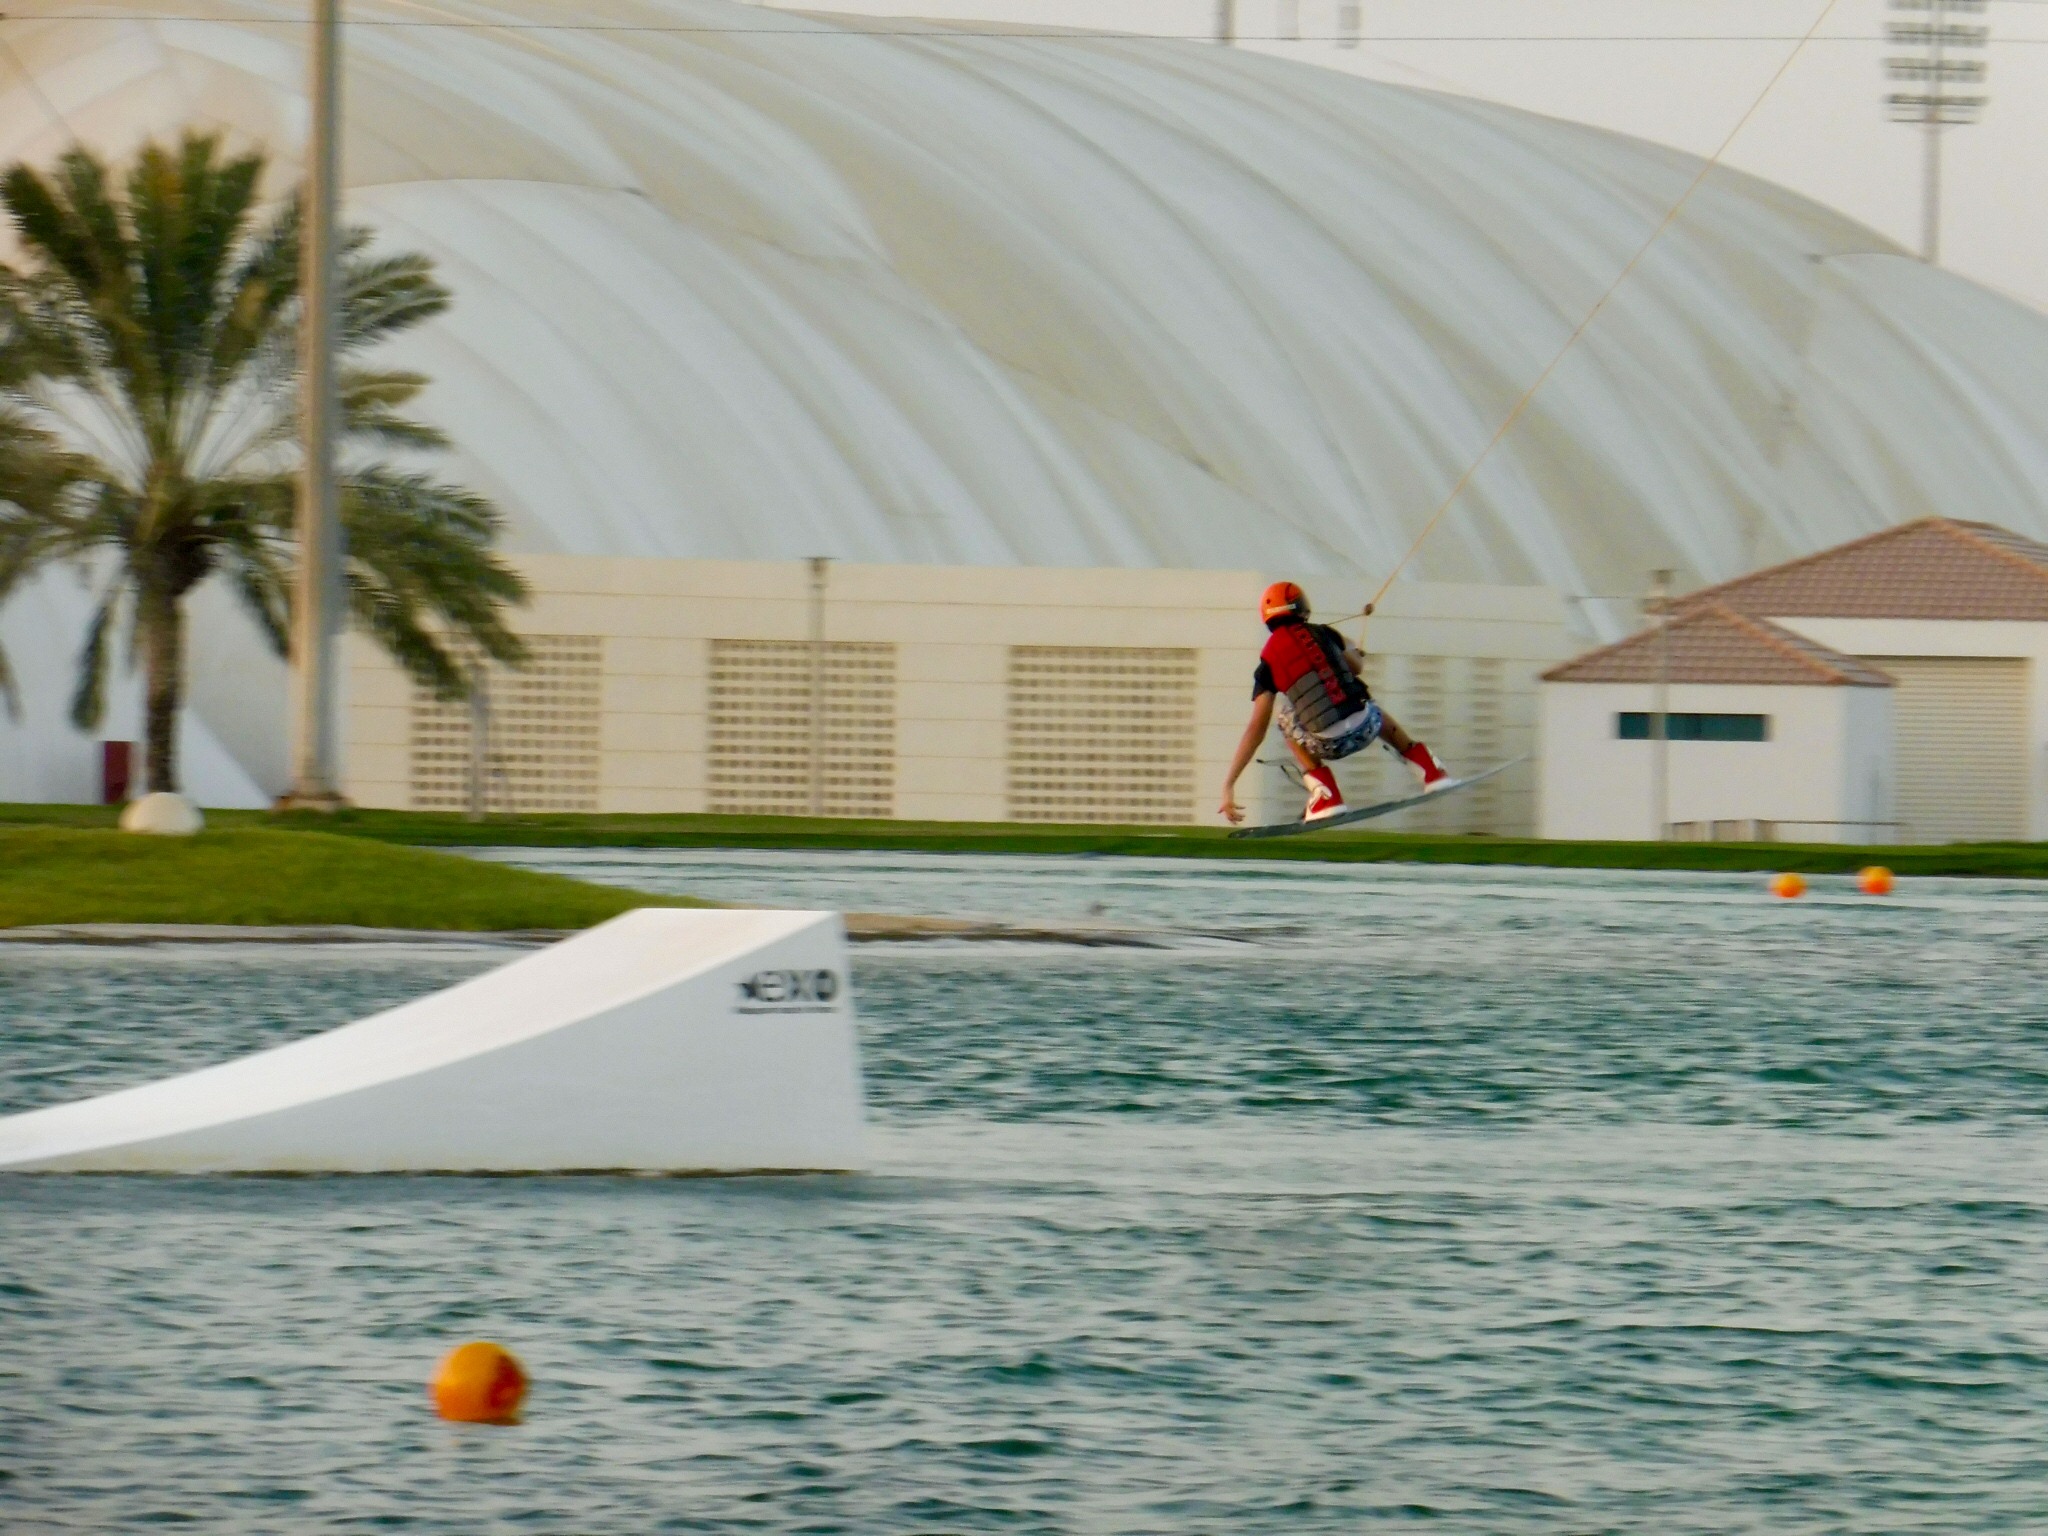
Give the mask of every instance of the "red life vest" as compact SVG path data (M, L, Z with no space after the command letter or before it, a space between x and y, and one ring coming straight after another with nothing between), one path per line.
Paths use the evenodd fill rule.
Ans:
M1362 711L1370 697L1364 684L1343 659L1343 637L1325 626L1290 621L1274 629L1260 655L1278 691L1286 696L1296 722L1306 732L1321 733Z

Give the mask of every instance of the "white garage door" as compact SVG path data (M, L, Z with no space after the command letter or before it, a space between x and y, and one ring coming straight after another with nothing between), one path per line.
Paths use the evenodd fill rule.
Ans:
M2023 839L2026 834L2027 760L2027 661L2020 659L1872 657L1898 683L1894 698L1897 732L1897 814L1905 839L1917 842L2002 841Z

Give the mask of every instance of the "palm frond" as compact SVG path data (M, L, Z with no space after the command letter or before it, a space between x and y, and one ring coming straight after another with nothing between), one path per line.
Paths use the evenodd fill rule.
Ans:
M351 437L412 450L434 450L450 446L446 435L433 426L398 413L395 408L416 398L429 382L424 375L403 371L381 372L344 369L340 379L340 403L344 431Z
M8 271L3 294L8 347L18 361L13 365L28 364L37 373L50 373L82 381L109 360L106 339L84 296L67 275L46 265L24 273Z
M278 657L289 655L289 612L290 606L289 569L279 550L263 540L246 540L233 546L226 561L229 577L243 605Z
M16 391L36 380L53 376L68 377L80 373L83 360L68 329L50 327L34 282L0 266L0 390Z
M227 280L227 297L211 349L209 385L218 392L245 369L262 361L285 365L275 370L283 374L295 361L296 334L289 320L298 292L300 248L300 206L293 196L249 244Z
M61 273L79 294L91 294L126 278L126 237L106 192L105 170L91 154L75 149L63 157L53 182L25 164L14 165L0 181L0 194L24 248Z
M85 643L80 653L78 678L69 712L72 721L80 730L91 731L97 728L104 714L109 635L114 627L125 588L118 586L100 602L89 625Z
M215 532L217 553L230 581L253 620L279 655L288 654L291 569L289 538L293 528L297 485L294 477L282 474L230 482L216 482L212 488L221 506L210 526Z
M24 271L10 273L12 346L21 349L11 372L70 383L88 392L119 430L133 430L137 449L147 441L158 392L153 361L136 311L135 250L131 230L111 188L105 167L87 150L68 151L48 178L21 164L0 177L0 197L14 222L27 263Z
M92 479L93 465L89 458L66 451L55 434L29 420L19 407L0 396L0 521L23 520L65 527L77 523L74 492Z
M338 348L344 352L354 352L444 312L452 301L449 292L433 277L431 261L423 255L408 254L371 260L347 260L343 265L339 303Z
M467 674L422 621L421 610L357 569L351 569L346 579L351 616L358 625L373 637L415 682L443 701L453 701L469 695Z
M220 160L218 136L188 132L174 148L151 143L140 151L127 180L127 203L135 230L142 321L147 332L156 377L171 396L210 377L209 356L220 319L222 289L249 220L262 161L257 155Z
M194 487L196 520L221 542L239 548L243 541L288 538L293 531L299 479L294 473L281 472L263 475L221 476Z
M64 277L102 349L101 365L124 381L130 403L142 416L161 393L161 381L138 303L139 256L128 211L116 199L107 167L88 150L76 147L60 158L53 192L59 204L66 210L75 241L67 258L55 262L55 271Z
M503 609L525 601L526 586L516 572L490 552L501 519L484 497L427 478L378 466L355 472L344 481L342 503L348 546L352 605L363 623L420 682L437 690L462 689L461 672L428 631L428 625L463 633L494 659L513 665L525 659L525 647L504 622Z

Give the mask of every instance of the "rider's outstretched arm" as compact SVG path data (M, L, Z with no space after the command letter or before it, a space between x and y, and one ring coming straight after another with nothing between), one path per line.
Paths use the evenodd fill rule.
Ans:
M1220 813L1233 824L1243 821L1243 811L1233 796L1237 782L1256 754L1270 727L1275 705L1275 695L1266 692L1256 699L1248 724L1235 752L1223 786Z

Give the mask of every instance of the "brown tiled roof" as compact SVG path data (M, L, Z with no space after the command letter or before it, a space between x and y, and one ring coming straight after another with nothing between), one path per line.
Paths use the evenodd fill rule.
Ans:
M1673 683L1889 687L1894 681L1886 674L1858 658L1846 656L1764 620L1741 614L1724 605L1709 603L1692 607L1672 618L1669 630L1669 677ZM1660 631L1653 627L1624 640L1566 662L1544 673L1543 681L1597 683L1644 683L1657 681L1660 664Z
M1681 612L1701 603L1717 603L1757 616L2048 621L2048 546L1989 524L1932 517L1901 525L1677 599L1674 607Z

